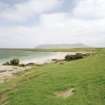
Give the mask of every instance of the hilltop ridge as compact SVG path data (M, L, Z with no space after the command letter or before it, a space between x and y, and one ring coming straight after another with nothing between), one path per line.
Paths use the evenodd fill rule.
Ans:
M76 43L74 44L42 44L35 47L37 48L46 49L50 49L49 48L51 49L54 48L58 49L56 48L85 48L90 47L86 45L81 43Z

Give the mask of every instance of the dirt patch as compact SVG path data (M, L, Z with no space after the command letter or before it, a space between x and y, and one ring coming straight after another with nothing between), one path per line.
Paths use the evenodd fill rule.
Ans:
M0 93L0 105L6 105L6 104L8 101L7 95L3 94Z
M0 83L3 83L11 79L14 79L16 75L18 75L22 74L22 72L27 70L31 68L32 67L27 67L29 66L25 67L11 66L4 66L0 65Z
M61 97L66 98L73 95L75 90L74 88L70 88L72 89L68 89L61 91L59 91L54 93L57 97Z

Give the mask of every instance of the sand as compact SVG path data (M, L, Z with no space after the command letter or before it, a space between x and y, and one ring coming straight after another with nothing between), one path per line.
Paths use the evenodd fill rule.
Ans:
M32 63L41 64L48 63L52 62L52 59L58 59L59 60L64 59L64 57L68 54L75 54L77 52L56 52L56 53L47 57L40 58L36 59L32 58L34 59L27 60L20 62L23 64Z
M0 83L3 83L7 81L12 78L14 78L14 76L20 72L24 71L30 68L31 67L25 67L11 66L4 66L0 65Z

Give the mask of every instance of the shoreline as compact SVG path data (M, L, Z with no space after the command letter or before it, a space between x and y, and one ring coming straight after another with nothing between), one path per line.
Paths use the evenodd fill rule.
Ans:
M77 53L77 52L56 52L56 53L47 57L39 58L40 59L36 58L38 59L35 58L27 60L24 60L20 62L20 64L24 64L27 66L21 67L17 66L5 65L0 65L0 83L3 83L11 78L14 78L16 74L18 74L23 71L25 71L32 68L32 65L26 65L28 64L32 64L30 63L38 65L42 65L48 63L46 64L54 62L53 61L53 59L62 60L64 60L65 56L69 54L69 55L73 55ZM78 52L79 53L83 53L84 54L88 52Z
M48 57L36 58L31 59L27 60L24 60L19 63L24 64L32 63L39 64L49 63L53 60L51 59L64 59L64 57L68 54L76 54L73 52L69 52L71 53L65 52L56 52L55 54L47 56Z
M27 60L24 60L19 63L24 64L33 63L38 64L51 63L53 59L57 59L60 60L64 59L66 55L75 55L76 53L80 53L84 54L88 52L55 52L55 54L47 56L48 57L39 58L35 58Z

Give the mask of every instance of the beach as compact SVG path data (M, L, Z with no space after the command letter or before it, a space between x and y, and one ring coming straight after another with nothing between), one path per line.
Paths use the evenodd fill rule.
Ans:
M64 59L66 55L76 55L74 54L79 53L86 54L91 52L87 52L83 51L81 52L53 52L53 54L40 58L41 57L37 58L33 58L28 60L25 60L21 61L21 64L26 64L30 63L41 64L50 63L55 59L59 60L63 60Z
M21 64L33 63L38 64L51 63L53 59L58 59L59 60L64 59L66 55L70 54L71 55L75 54L77 52L55 52L51 55L50 55L40 58L41 57L37 58L33 58L28 60L25 60L21 61Z
M75 52L56 52L56 53L45 57L39 58L35 58L27 60L24 60L19 63L21 64L28 65L23 67L15 66L13 66L9 65L11 66L2 65L1 63L0 68L0 83L2 83L6 81L11 78L15 77L15 75L19 73L28 69L31 69L32 67L31 63L32 64L41 65L50 63L55 62L52 60L64 60L65 56L68 55L73 55L77 53ZM78 52L81 53L87 53L85 52Z

